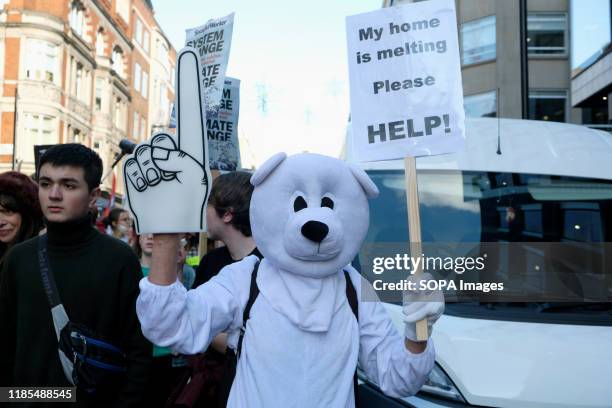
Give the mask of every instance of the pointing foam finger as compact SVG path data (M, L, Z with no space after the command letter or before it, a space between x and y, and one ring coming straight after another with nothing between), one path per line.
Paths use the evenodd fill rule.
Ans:
M177 129L179 149L187 153L201 164L207 159L205 149L205 127L201 87L199 57L196 50L190 47L185 47L179 54L177 61Z

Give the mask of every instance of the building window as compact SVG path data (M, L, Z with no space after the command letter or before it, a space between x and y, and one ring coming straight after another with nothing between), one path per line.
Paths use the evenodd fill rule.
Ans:
M37 39L27 39L27 53L26 78L33 80L46 81L53 82L57 81L58 61L58 54L56 45L46 41Z
M140 128L140 116L138 112L134 111L133 117L133 121L132 136L134 140L140 140L138 132Z
M136 21L134 33L134 39L148 54L149 50L149 32L144 26L140 18L136 17Z
M124 102L120 99L122 98L117 97L114 109L114 123L117 128L124 131L126 130L125 128L127 120L124 120Z
M95 98L95 109L96 111L100 111L102 110L103 92L103 85L104 81L103 78L96 77Z
M76 70L76 75L74 93L73 95L77 97L78 99L82 99L81 97L83 93L84 79L84 69L83 64L79 63L77 63Z
M124 77L125 74L124 69L123 53L120 47L116 46L115 46L113 50L112 59L112 67L113 69L119 76Z
M563 122L566 122L567 100L567 91L530 91L529 96L529 119L548 121Z
M528 53L531 55L558 55L567 53L567 15L563 14L533 13L528 14L527 33Z
M70 26L78 35L82 37L84 30L83 31L84 23L84 13L85 9L83 5L80 1L72 1L71 8L69 18L69 22Z
M139 63L135 63L134 66L134 79L133 86L136 91L140 92L141 82L141 67Z
M104 38L104 32L103 28L100 28L97 33L96 38L96 55L103 56L104 54L105 45Z
M140 126L140 137L143 139L147 138L146 129L146 119L145 117L141 117Z
M159 104L162 110L162 115L164 116L164 120L166 119L165 116L167 116L167 112L169 112L169 107L170 103L169 101L167 87L165 83L161 82L160 85L159 90L160 88L159 95Z
M467 65L496 59L496 16L490 16L464 23L461 26L462 64Z
M147 98L148 92L148 74L146 71L142 71L142 78L141 89L141 93L144 98Z
M149 32L145 29L143 32L143 44L142 44L146 52L148 53L150 49L150 47L149 43L150 43L149 37Z
M28 142L28 146L36 145L53 144L57 143L55 120L55 117L43 115L36 113L31 113L27 112L23 115L24 129ZM33 150L30 146L28 150Z
M141 44L142 42L142 38L143 26L141 21L140 18L136 17L135 19L136 21L134 33L134 39L135 39L137 43Z
M122 18L126 23L129 22L129 5L130 1L128 0L117 0L116 3L116 7L115 9L118 15L122 17Z
M168 48L165 43L161 41L157 41L157 49L156 51L158 60L160 61L164 68L168 71L170 70L169 62L170 62L169 56L169 52Z
M563 238L569 240L581 242L602 242L604 237L604 231L602 223L602 210L599 203L575 203L569 202L561 205L563 216Z
M497 117L497 95L496 91L491 91L485 93L477 94L464 97L464 106L466 117Z
M78 129L73 129L73 143L82 143L83 139L81 135L81 131Z

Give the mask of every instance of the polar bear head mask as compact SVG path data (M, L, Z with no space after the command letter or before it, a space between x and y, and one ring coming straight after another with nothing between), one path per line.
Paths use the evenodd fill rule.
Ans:
M278 153L266 161L251 177L254 190L250 205L250 221L254 239L263 256L276 267L291 273L312 278L319 278L331 275L350 263L357 253L367 232L369 221L369 208L367 199L378 196L378 188L363 170L335 158L307 153L287 157L284 153Z

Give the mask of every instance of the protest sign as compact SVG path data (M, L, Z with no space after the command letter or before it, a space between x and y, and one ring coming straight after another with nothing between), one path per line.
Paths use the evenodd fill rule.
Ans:
M357 161L368 161L404 158L410 249L412 254L421 254L421 233L415 157L456 152L463 146L465 140L463 98L454 0L431 0L347 17L347 28L353 145ZM423 319L416 324L417 340L428 339L427 321ZM420 267L414 273L421 273Z
M208 141L210 164L211 169L219 170L234 171L240 166L240 156L237 129L238 125L239 111L239 97L240 81L234 78L226 77L221 100L219 105L219 109L215 111L208 111L206 119L206 128Z
M239 95L240 81L234 78L226 77L221 101L218 110L206 111L206 121L209 152L209 164L211 170L218 170L233 171L240 167L240 158L238 137L237 132L239 113ZM176 128L176 114L173 106L171 113L169 123L170 128Z
M139 144L131 155L126 158L123 167L125 188L129 209L133 215L138 233L167 233L196 232L205 229L205 207L212 181L208 163L208 153L201 87L201 70L198 53L194 48L186 47L177 56L176 91L176 110L177 124L176 137L163 133L157 133L151 139Z
M356 158L360 161L382 160L448 153L458 150L464 143L464 116L455 6L454 0L430 0L347 17L347 31L353 140Z
M33 145L34 151L35 171L38 172L40 160L40 158L44 152L55 145Z
M200 58L201 70L201 78L205 104L208 111L217 109L221 99L231 43L233 27L234 12L224 17L210 20L204 25L194 28L186 30L186 45L196 49Z

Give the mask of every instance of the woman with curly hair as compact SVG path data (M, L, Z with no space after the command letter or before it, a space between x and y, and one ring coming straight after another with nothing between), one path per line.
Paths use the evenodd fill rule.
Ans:
M12 246L33 237L37 236L42 227L42 213L40 207L38 196L38 187L31 178L19 172L10 171L0 174L0 266L3 262L6 254Z

